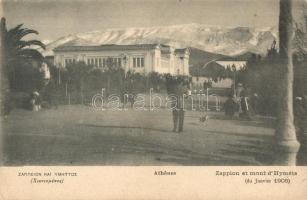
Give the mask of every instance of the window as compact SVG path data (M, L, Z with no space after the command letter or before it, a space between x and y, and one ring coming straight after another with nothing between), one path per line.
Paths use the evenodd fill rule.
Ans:
M133 60L133 66L134 68L139 67L137 68L141 67L144 67L145 66L144 57L134 57Z
M103 67L106 67L106 60L107 59L103 58Z
M95 67L98 67L98 58L95 58L95 65L94 63Z
M121 58L114 58L114 65L117 67L121 67Z
M141 58L137 58L137 67L141 67Z
M122 63L121 65L122 61L121 63L121 58L118 58L118 66L121 67L122 67Z
M87 63L88 65L92 65L93 63L93 61L92 63L93 59L89 58Z
M65 61L65 66L70 65L68 64L74 63L75 60L70 58L66 58Z
M100 61L102 61L100 57L98 60L98 67L101 67L102 62Z
M116 58L111 59L113 60L113 65L114 67L118 67L118 61L117 63L118 59Z
M133 67L134 67L138 66L136 64L136 59L138 58L133 58Z

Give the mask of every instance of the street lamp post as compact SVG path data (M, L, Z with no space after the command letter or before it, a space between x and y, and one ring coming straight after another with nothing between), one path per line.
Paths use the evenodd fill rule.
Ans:
M236 98L236 72L234 68L233 73L233 91L234 89L233 93L234 91L234 95Z
M62 84L61 83L61 66L59 66L58 69L58 85Z

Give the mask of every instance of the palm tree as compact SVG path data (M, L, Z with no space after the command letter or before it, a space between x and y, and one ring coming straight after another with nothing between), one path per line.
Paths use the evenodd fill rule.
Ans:
M279 87L278 89L279 93L279 97L277 119L277 123L276 130L275 134L277 142L277 159L275 164L284 165L296 165L296 155L299 149L300 144L298 142L296 137L295 128L293 123L294 119L293 110L293 77L292 48L292 42L294 34L293 26L292 11L292 4L291 0L280 0L279 30L279 74Z
M7 64L11 64L13 62L20 61L20 60L24 61L28 61L30 59L41 61L43 58L42 54L36 49L32 48L35 46L42 47L40 48L45 49L45 46L41 41L37 40L22 40L24 37L30 34L37 34L39 33L35 30L30 29L26 28L23 28L23 24L20 24L13 28L9 30L7 30L5 22L5 18L1 18L1 25L3 22L4 35L1 37L4 37L4 41L3 45L5 48L4 56Z
M24 37L33 34L39 34L36 30L29 29L27 28L23 28L23 24L20 24L13 28L8 31L6 27L5 18L1 18L1 26L3 29L3 41L4 53L3 51L4 67L6 68L8 74L12 74L13 78L13 84L15 79L14 74L15 74L16 66L24 63L28 63L33 60L35 61L42 62L44 58L37 48L45 49L45 45L41 41L37 40L23 40Z
M8 98L10 89L9 79L9 75L12 74L14 80L14 74L15 70L18 70L16 66L23 63L35 60L35 61L42 62L43 58L42 54L36 49L32 47L39 47L45 50L45 45L41 41L37 40L23 40L24 37L30 34L39 34L36 30L29 29L27 28L23 28L23 24L20 24L13 28L8 30L6 26L6 22L5 18L1 18L1 53L1 76L2 74L1 81L1 97L1 114L5 115L9 112L7 102L4 98Z

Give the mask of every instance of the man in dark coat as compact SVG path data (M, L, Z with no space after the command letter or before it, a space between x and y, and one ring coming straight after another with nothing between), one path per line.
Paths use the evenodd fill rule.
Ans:
M232 118L234 117L235 113L238 109L238 105L236 101L235 100L234 96L232 94L230 95L229 95L227 100L226 101L224 105L225 113L226 116Z
M173 96L176 97L176 101L172 101L171 108L172 106L173 124L173 131L176 132L181 132L183 131L184 117L184 99L186 94L187 96L188 86L188 81L183 77L173 77L169 75L169 76L166 77L166 86L168 94Z

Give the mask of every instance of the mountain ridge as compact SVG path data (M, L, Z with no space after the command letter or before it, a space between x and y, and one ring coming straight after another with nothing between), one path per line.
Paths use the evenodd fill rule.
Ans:
M157 43L170 45L179 48L184 48L188 47L195 48L208 52L232 56L249 52L261 54L265 54L268 48L277 37L275 29L270 27L258 28L253 28L240 26L236 27L225 27L192 23L192 24L165 26L130 28L114 28L67 35L60 38L48 44L46 51L43 52L44 55L53 55L53 49L59 46L67 44L74 45L91 45L114 44L140 44Z

